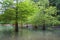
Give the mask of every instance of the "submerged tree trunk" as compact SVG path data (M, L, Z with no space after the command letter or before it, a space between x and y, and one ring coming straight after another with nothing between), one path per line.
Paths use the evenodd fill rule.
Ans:
M15 27L15 32L18 32L18 22L16 22Z
M28 22L26 25L26 28L28 28Z
M38 29L37 25L34 25L34 29L37 30Z
M43 29L45 32L46 28L44 24L43 25L42 31Z
M42 31L43 29L45 32L46 29L45 25L45 21L44 19Z

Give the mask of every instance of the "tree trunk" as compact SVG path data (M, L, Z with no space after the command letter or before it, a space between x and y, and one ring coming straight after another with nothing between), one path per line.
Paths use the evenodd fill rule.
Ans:
M42 30L44 30L45 32L46 29L44 24Z
M28 24L26 24L26 28L28 28Z
M34 25L34 29L37 30L38 29L37 25Z
M15 28L15 32L18 32L18 0L16 0L16 17L15 21L16 19Z
M45 32L46 29L45 25L45 21L44 19L42 31L43 29Z
M15 27L15 32L18 32L18 22L16 22Z

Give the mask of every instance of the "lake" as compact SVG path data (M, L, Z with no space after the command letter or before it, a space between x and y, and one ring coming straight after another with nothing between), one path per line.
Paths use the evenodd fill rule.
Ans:
M0 32L0 40L60 40L60 31L59 30L53 31L46 31L48 30L44 31L40 30L39 31L33 30L24 29L20 29L18 33L8 31Z

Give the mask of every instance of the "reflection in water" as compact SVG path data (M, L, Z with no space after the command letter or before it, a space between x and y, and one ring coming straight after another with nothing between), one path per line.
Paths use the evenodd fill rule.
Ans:
M60 40L60 33L59 35L60 31L59 32L55 31L57 32L53 32L49 31L51 32L47 31L32 31L26 30L22 30L18 33L12 32L0 32L0 40Z

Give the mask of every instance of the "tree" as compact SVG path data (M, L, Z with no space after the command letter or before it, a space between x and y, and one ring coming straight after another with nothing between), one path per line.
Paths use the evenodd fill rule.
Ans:
M39 25L43 27L43 30L47 29L44 27L54 25L57 23L58 23L58 21L56 17L57 12L57 8L53 6L49 6L48 2L49 4L49 1L45 2L47 3L47 7L46 8L46 4L40 1L40 4L37 4L39 8L39 9L38 13L36 13L32 16L28 18L28 22L32 23L33 24L38 26ZM39 2L38 1L38 3L39 3ZM55 21L56 21L56 22L55 23Z
M28 16L29 16L37 12L38 8L34 3L35 2L29 1L25 0L27 1L21 2L19 2L18 5L18 15L17 13L18 17L18 22L20 22L22 26L22 21L23 22L26 21ZM15 18L16 14L15 11L16 13L16 8L13 8L9 6L7 10L4 11L4 14L1 14L3 18L1 18L1 21L6 21L5 22L8 20L8 22L14 21L16 17ZM15 5L14 5L15 7L17 6ZM4 19L5 20L3 20L3 19Z

